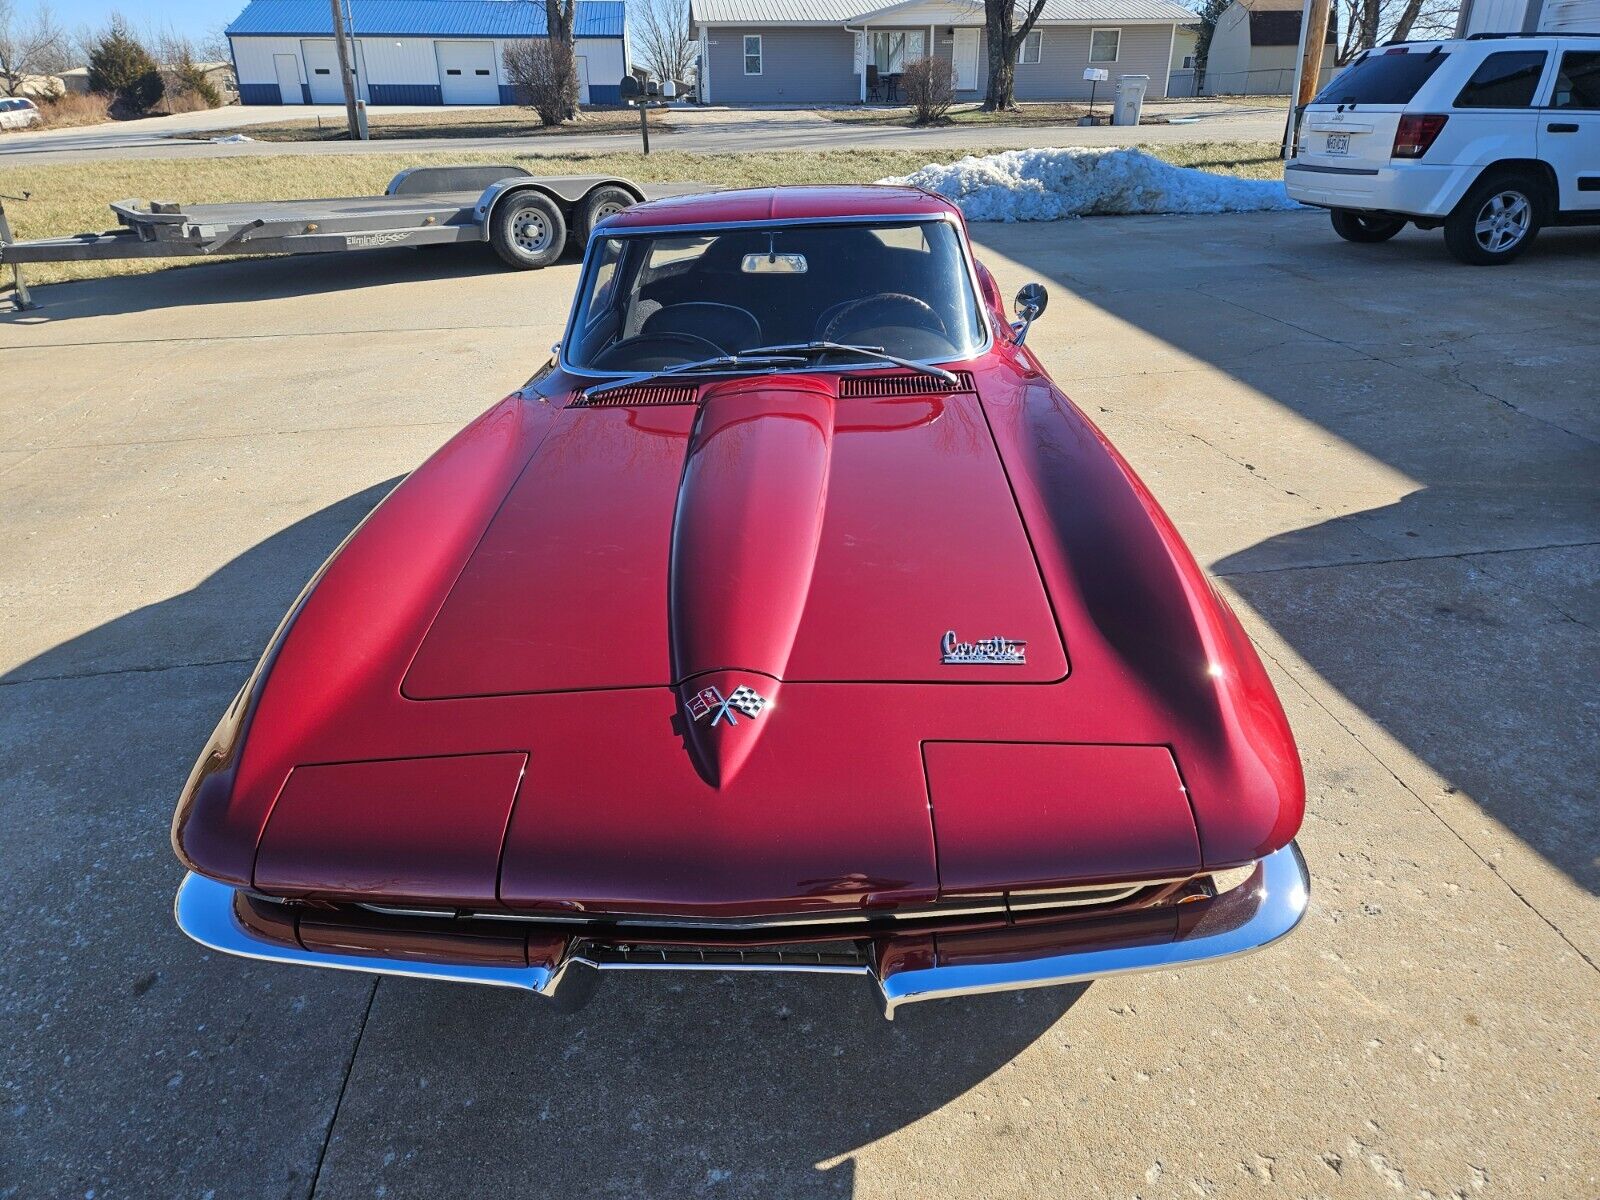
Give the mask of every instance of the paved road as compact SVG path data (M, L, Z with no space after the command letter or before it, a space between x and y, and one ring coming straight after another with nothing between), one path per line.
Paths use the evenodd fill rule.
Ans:
M1522 262L1490 272L1457 267L1433 234L1351 248L1312 213L1204 218L1117 218L974 231L1007 291L1038 277L1054 290L1034 343L1060 380L1128 455L1239 609L1280 688L1308 769L1312 911L1294 937L1262 955L1210 969L921 1008L884 1024L857 982L702 976L609 978L589 1010L559 1019L519 995L254 965L200 952L171 927L170 806L194 755L301 581L394 480L531 369L556 335L575 268L519 276L449 252L233 263L39 290L45 309L0 328L0 878L7 947L0 961L0 1196L434 1197L444 1195L827 1197L1574 1197L1600 1194L1594 1124L1600 952L1595 665L1600 656L1600 324L1600 233L1553 231Z
M734 110L687 111L673 114L674 131L657 136L654 148L703 153L829 149L981 146L998 148L1071 145L1127 145L1171 142L1277 140L1283 133L1284 109L1175 101L1171 110L1183 123L1126 128L1061 126L973 128L965 125L918 131L901 126L835 122L808 111ZM0 137L0 164L66 162L103 158L244 157L265 154L431 153L499 150L517 154L628 150L638 148L635 133L397 139L365 142L257 142L225 145L179 138L173 135L283 119L287 113L280 107L257 107L68 130L22 133ZM343 109L315 106L291 115L317 115L335 123L343 121Z

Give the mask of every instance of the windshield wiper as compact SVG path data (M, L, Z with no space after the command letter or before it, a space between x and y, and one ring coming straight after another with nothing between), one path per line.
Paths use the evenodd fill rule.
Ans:
M769 367L805 363L806 359L795 354L784 355L763 351L723 355L636 373L585 388L581 394L585 400L660 377L702 370L714 370L719 368L752 366Z
M960 381L955 374L941 367L908 359L887 353L880 347L824 341L812 341L804 343L782 344L754 348L746 353L755 354L804 354L808 356L816 356L829 353L851 353L889 363L934 376L954 386L959 386Z

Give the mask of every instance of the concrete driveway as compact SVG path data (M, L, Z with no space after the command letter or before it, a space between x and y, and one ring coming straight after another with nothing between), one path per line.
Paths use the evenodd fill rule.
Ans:
M711 976L609 978L589 1010L558 1018L517 994L263 966L201 952L171 926L170 806L195 754L301 582L386 488L467 419L525 379L558 333L575 268L520 275L447 251L236 263L40 290L41 312L0 325L0 900L8 933L0 967L0 1196L428 1197L473 1194L790 1197L1593 1196L1600 1192L1595 1080L1600 1077L1600 811L1595 804L1600 597L1599 233L1556 230L1512 267L1475 271L1448 260L1436 233L1363 248L1337 242L1316 214L1116 219L974 230L1006 290L1042 277L1054 295L1033 342L1060 381L1129 456L1236 605L1276 679L1308 769L1312 910L1300 931L1271 951L1217 968L916 1008L886 1025L856 982Z
M895 124L841 123L809 110L711 108L674 110L671 130L659 133L655 148L701 153L739 153L759 151L974 146L1002 148L1075 145L1128 145L1170 142L1279 140L1284 132L1285 109L1216 101L1154 102L1147 111L1172 111L1180 123L1132 127L1012 126L980 128L964 125L918 130ZM134 158L243 157L282 154L419 153L499 151L554 154L636 149L637 132L567 133L556 135L387 139L365 142L259 142L220 145L183 136L238 126L317 116L335 126L345 121L342 106L232 108L77 129L35 131L0 137L0 161L35 163ZM374 113L422 111L413 107L374 109Z

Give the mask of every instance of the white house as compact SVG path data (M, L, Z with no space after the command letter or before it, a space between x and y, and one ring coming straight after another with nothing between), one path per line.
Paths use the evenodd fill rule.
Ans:
M502 60L506 43L546 36L544 5L513 0L347 0L354 36L352 68L359 97L370 104L498 104L515 102ZM330 7L326 0L252 0L226 31L233 53L242 104L343 103ZM629 60L624 0L579 0L573 22L582 103L620 103L620 84Z

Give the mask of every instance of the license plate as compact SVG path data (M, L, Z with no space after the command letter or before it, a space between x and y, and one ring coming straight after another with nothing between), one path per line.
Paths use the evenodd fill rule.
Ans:
M1347 134L1327 134L1325 152L1330 155L1348 155L1351 135Z

